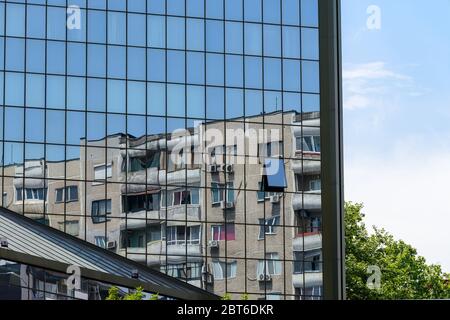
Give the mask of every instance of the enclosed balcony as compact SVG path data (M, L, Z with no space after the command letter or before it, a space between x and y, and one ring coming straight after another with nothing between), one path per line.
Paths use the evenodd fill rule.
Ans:
M322 286L323 284L323 276L322 272L307 272L303 273L293 274L293 286L296 288L305 288L303 287L309 288L307 287Z
M297 211L298 210L306 210L317 211L321 210L321 194L317 192L307 192L303 193L297 193L293 195L292 201L293 209Z
M303 251L310 251L320 249L322 248L322 234L318 232L314 233L307 233L299 235L293 241L293 250L302 252Z

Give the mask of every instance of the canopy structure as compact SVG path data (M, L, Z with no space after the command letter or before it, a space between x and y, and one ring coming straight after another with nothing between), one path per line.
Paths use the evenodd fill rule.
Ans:
M60 231L49 227L31 219L4 208L0 207L0 239L4 240L0 249L0 259L7 260L65 273L68 267L74 265L80 267L82 276L94 280L106 282L111 284L130 288L143 287L145 291L157 293L163 296L185 300L203 300L220 299L216 295L130 260Z

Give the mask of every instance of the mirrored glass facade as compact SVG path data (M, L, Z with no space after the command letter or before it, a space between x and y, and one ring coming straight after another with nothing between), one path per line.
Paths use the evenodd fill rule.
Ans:
M321 164L318 0L18 0L0 2L0 145L2 206L140 263L219 295L227 293L238 299L245 293L252 299L319 299L323 296L322 261Z

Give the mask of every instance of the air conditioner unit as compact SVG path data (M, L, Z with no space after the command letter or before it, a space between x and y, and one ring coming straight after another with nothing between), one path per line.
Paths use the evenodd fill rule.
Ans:
M226 170L226 165L224 164L220 165L217 165L217 170L221 172L225 172Z
M234 208L234 202L221 201L220 203L221 209L226 210L224 209L229 209Z
M227 166L226 164L225 171L225 172L229 173L233 173L234 171L234 165L230 164L228 164Z
M258 280L261 281L268 282L272 280L272 278L270 274L264 274L262 273L258 275Z
M213 173L214 173L218 172L218 168L217 167L219 166L215 165L209 165L208 168L208 172Z
M107 244L107 249L110 250L117 248L116 247L116 241L108 241Z
M219 242L216 240L212 240L208 241L208 246L211 248L218 248L219 246Z
M278 194L274 194L276 195L272 195L270 198L270 202L273 203L279 203L280 201L280 195Z

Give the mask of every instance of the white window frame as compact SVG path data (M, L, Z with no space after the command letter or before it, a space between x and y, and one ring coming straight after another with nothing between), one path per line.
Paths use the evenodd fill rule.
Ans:
M296 152L313 153L320 154L321 151L319 150L316 144L316 140L314 139L319 138L320 141L320 136L316 135L307 135L300 137L296 137L295 142L295 146ZM313 150L311 151L303 150L304 139L307 139L305 138L311 139L311 145ZM299 139L300 141L300 147L299 144Z
M266 259L264 260L259 260L257 266L257 278L260 274L264 274L274 276L281 275L282 271L281 260L280 262L278 253L266 253ZM273 264L272 265L273 272L271 272L271 269L269 264Z
M212 264L212 268L213 272L214 280L220 280L231 279L236 278L237 272L237 263L236 261L228 262L217 261L213 261ZM230 269L230 274L228 274L228 266Z
M94 168L94 183L97 184L104 184L107 179L112 178L112 163L105 163L103 164L95 165ZM97 176L97 172L100 172L99 176Z
M310 191L317 191L315 192L321 191L321 179L314 179L309 182L309 187ZM319 187L317 190L314 186L314 184L317 184Z
M227 182L225 186L225 184L214 181L212 181L211 184L211 203L214 205L220 204L221 201L233 202L234 203L236 199L235 191L234 186L234 182ZM213 193L213 189L217 189L218 189L219 195L219 201L214 201ZM232 193L234 198L230 200L229 198ZM213 188L213 184L217 185L217 187Z
M186 243L189 245L198 245L200 244L201 234L201 230L200 225L187 226L183 225L181 226L168 226L166 229L166 241L167 245L185 245ZM182 239L178 239L178 228L184 228L184 238ZM194 228L197 227L198 232L196 235L199 237L193 238L192 228L193 229ZM171 232L172 234L172 240L168 240L169 236L168 236ZM188 236L188 228L189 230L189 239Z

